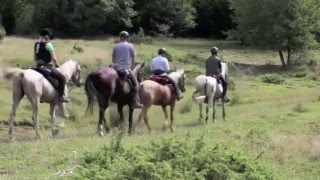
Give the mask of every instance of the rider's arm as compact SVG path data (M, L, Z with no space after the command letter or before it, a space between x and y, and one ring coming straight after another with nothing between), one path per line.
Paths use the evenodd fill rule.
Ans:
M218 68L220 74L222 71L222 65L220 60L219 59Z
M46 45L46 49L50 52L51 58L54 66L57 67L59 66L57 62L57 59L55 54L54 49L51 43L47 43Z
M167 73L170 69L170 68L169 64L168 59L165 58L165 70Z

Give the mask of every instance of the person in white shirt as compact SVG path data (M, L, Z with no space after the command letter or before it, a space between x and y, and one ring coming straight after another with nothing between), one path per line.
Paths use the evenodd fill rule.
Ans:
M184 97L180 96L180 92L177 84L171 77L167 75L170 68L169 63L167 57L166 59L167 52L165 48L160 48L158 51L158 55L151 60L150 68L153 75L162 76L166 76L170 81L173 86L174 90L176 94L177 98L178 101Z

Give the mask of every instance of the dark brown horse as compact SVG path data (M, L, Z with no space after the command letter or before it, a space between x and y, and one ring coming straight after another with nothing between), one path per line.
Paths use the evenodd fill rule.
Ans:
M89 109L92 114L93 110L94 96L97 99L99 107L99 111L98 134L103 137L103 124L107 133L109 130L106 120L105 116L105 112L109 106L111 102L117 103L117 106L121 121L124 122L123 109L124 105L129 105L129 128L128 132L130 135L132 128L132 124L133 108L131 105L133 100L133 96L130 90L130 86L128 82L121 79L118 74L116 70L110 67L104 67L106 68L101 68L96 71L89 74L86 80L85 85L85 89L88 100L87 112ZM137 79L139 83L142 81L142 75L144 63L140 64L137 64L132 72Z

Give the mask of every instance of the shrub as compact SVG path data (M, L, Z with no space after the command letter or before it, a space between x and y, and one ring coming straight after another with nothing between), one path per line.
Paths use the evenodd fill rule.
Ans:
M5 37L6 36L6 32L4 28L0 25L0 40L3 40Z
M266 83L279 84L285 83L283 82L285 81L284 78L279 75L275 73L270 73L272 74L266 74L261 76L262 81Z
M192 108L193 102L193 100L189 99L188 101L184 102L182 106L179 111L180 114L185 114L190 112Z
M230 103L230 105L233 105L240 104L240 97L236 94L235 96L231 98Z
M87 153L83 159L75 173L75 178L80 179L170 179L272 179L273 175L269 169L264 165L260 164L256 159L246 157L238 152L234 152L224 147L214 146L208 144L201 138L196 139L194 143L187 137L183 139L174 138L164 139L159 142L153 142L145 146L136 146L129 148L122 147L121 141L124 134L116 133L112 137L111 146L106 146L94 153Z
M228 84L228 90L234 91L236 89L236 85L234 79L232 77L228 76L227 75L228 80L227 78Z
M299 103L292 109L296 112L301 113L308 111L308 109L303 106L303 105Z
M151 44L153 43L153 39L151 37L147 36L145 36L143 28L140 27L139 30L138 34L133 34L130 38L130 42L137 44L143 43L146 44Z

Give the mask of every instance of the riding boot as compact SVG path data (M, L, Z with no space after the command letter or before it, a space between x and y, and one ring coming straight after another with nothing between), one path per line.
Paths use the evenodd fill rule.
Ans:
M69 98L64 94L66 82L66 79L64 75L58 70L52 66L51 65L50 71L51 69L51 73L50 75L58 81L58 95L59 93L58 101L62 103L63 102L69 102Z
M227 87L228 87L227 83L225 79L221 74L220 77L219 75L223 88L222 97L224 97L224 101L227 102L231 101L230 100L226 95L227 91Z
M166 77L170 80L170 81L173 86L175 94L176 94L176 97L177 101L178 101L183 98L180 94L179 88L176 82L169 76Z
M134 76L131 70L129 70L129 74L128 77L131 81L133 88L132 87L133 100L132 104L133 108L137 109L138 108L142 108L142 105L140 103L139 88L139 84L135 77Z

